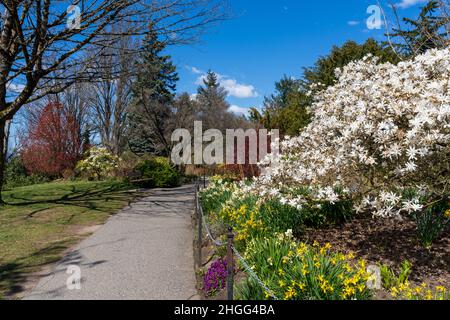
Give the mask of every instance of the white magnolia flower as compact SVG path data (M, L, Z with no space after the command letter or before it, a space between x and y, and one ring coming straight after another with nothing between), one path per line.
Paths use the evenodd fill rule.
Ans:
M429 196L442 184L450 157L450 48L438 50L433 49L413 59L394 65L389 63L381 64L373 57L351 63L337 72L338 80L335 84L316 94L311 110L313 117L311 123L296 137L290 137L282 142L281 153L270 157L262 163L264 168L271 167L252 183L250 190L264 197L271 196L278 197L282 203L298 208L304 205L307 201L285 191L287 186L290 190L307 187L308 191L308 201L336 203L344 198L354 198L355 210L372 210L377 216L396 217L399 213L422 209L422 202L402 199L402 189L417 189L417 182L421 183L421 192ZM345 189L349 192L336 192Z

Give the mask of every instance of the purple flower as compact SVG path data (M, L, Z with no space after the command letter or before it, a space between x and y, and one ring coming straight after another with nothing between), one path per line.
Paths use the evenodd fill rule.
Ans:
M206 273L204 277L204 290L207 295L212 295L221 289L225 288L227 276L227 264L224 259L220 258L213 262L210 267Z

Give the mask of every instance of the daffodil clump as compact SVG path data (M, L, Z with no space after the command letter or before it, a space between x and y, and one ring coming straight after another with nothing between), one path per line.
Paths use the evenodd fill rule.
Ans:
M252 238L258 234L265 231L264 225L262 221L259 217L259 212L256 208L250 209L247 205L243 205L236 209L230 207L226 207L221 211L219 215L222 220L230 223L230 225L234 226L234 231L236 235L235 240L238 241L245 241Z
M450 300L450 291L442 286L437 286L434 288L432 288L428 285L425 282L418 286L411 285L408 281L395 287L391 288L391 294L394 299L403 300Z
M358 300L370 298L371 293L366 284L370 278L366 268L366 263L363 259L355 264L353 254L332 253L330 243L321 246L317 243L309 245L295 241L292 236L293 232L289 231L285 234L280 234L275 237L259 239L253 239L248 245L245 257L252 266L253 270L277 298L287 300ZM271 294L258 286L253 286L251 282L243 282L241 286L252 286L252 297L241 296L244 299L271 299ZM238 292L244 293L251 291L244 288L238 288ZM260 290L255 297L255 290Z
M255 195L243 192L246 182L231 182L219 177L213 177L208 187L201 192L201 200L205 215L208 215L210 222L216 221L222 227L232 227L236 235L235 239L239 248L245 249L246 242L252 238L265 236L286 230L302 224L304 213L295 209L290 206L282 204L278 201L261 201Z
M225 180L218 176L210 177L209 186L201 192L201 201L205 214L207 214L220 211L222 207L228 203L232 197L236 190L236 183L230 182Z

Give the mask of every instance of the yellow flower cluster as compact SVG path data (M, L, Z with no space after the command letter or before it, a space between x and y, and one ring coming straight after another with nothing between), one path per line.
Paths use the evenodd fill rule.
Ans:
M291 285L287 287L287 289L284 293L284 300L292 300L298 297L299 293L300 292L304 292L306 288L306 285L303 283L298 283L297 281L293 280L291 281ZM286 287L286 283L284 281L280 281L283 282L284 286L280 286L281 288L285 288Z
M263 231L264 227L263 222L257 219L257 210L249 210L246 205L242 205L239 209L235 209L227 207L222 210L220 214L222 219L226 221L230 221L234 226L235 231L237 235L236 236L236 241L244 241L250 238L252 233L255 231Z
M321 289L325 294L329 292L331 293L334 292L334 288L330 284L322 275L320 275L318 276L319 284Z
M423 283L419 286L413 286L408 282L403 283L395 287L391 288L391 293L392 297L396 299L419 300L445 300L449 299L449 292L445 287L441 286L436 286L433 291L426 283Z
M450 220L450 202L448 203L449 209L444 212L444 217L449 218Z
M278 287L277 291L281 291L284 295L284 300L290 300L302 297L302 293L306 291L308 287L315 283L318 289L326 296L330 296L336 294L343 299L351 299L357 297L368 289L366 284L370 276L366 269L366 264L364 260L360 260L357 265L352 266L352 261L355 257L353 253L345 254L333 254L330 250L332 245L328 243L323 246L316 242L311 247L303 243L297 243L293 241L286 255L281 258L281 264L287 266L278 269L277 275L282 279L278 281ZM297 267L298 276L293 280L289 280L289 273L292 277L292 272L287 272L291 263ZM331 266L336 269L332 276L327 269ZM279 241L286 240L286 237L280 236Z
M356 272L353 276L343 279L344 289L342 293L342 298L345 299L351 298L353 296L358 292L361 293L366 289L366 284L370 277L370 274L367 272L365 260L360 260L358 263L358 268ZM344 267L348 273L354 270L347 262ZM349 256L353 256L352 254Z

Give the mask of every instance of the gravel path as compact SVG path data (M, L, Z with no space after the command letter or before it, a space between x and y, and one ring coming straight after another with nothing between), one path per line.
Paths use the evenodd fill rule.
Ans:
M122 210L91 236L83 241L60 262L56 266L52 272L42 278L32 292L24 297L27 299L54 299L58 300L75 299L112 299L116 300L127 299L145 300L150 299L160 300L171 299L179 300L198 299L195 287L195 278L193 252L193 233L191 223L191 216L194 206L194 186L184 186L176 189L158 189L152 191L152 195ZM66 273L69 266L79 266L81 273L81 289L68 289L66 284L70 274Z

